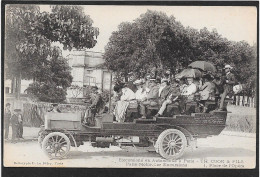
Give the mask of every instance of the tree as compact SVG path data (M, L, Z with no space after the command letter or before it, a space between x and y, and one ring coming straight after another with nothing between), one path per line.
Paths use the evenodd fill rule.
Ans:
M38 66L39 71L34 71L35 77L34 83L29 85L27 89L27 93L31 95L33 95L37 97L39 101L56 102L60 102L64 100L66 95L67 88L71 86L72 80L73 79L70 72L70 68L66 60L61 56L61 52L59 48L55 47L51 49L51 51L50 56L44 64L45 65ZM60 92L58 93L55 92Z
M50 70L45 70L48 65L48 58L51 58L54 53L50 43L59 41L63 45L65 50L71 50L73 47L77 49L84 48L91 48L95 46L97 37L99 33L98 28L92 27L93 22L90 17L84 14L82 7L76 6L67 6L59 5L51 6L51 13L43 12L41 14L39 6L25 4L27 5L9 5L6 9L6 18L5 59L6 77L19 81L17 87L17 93L20 93L19 88L21 78L26 79L42 80L41 72L49 71ZM43 75L47 76L47 73Z
M255 48L243 41L239 42L230 41L218 34L216 29L210 31L206 28L199 30L194 29L190 27L185 27L172 16L170 17L161 12L151 11L149 10L131 23L125 21L119 25L118 30L113 32L106 47L104 56L108 68L116 72L125 76L128 73L132 71L136 73L148 72L152 68L156 67L159 73L167 69L171 69L172 73L177 73L181 69L185 68L192 62L198 60L208 61L223 68L225 64L230 64L234 66L237 79L241 83L246 85L246 94L252 95L256 86L256 65L257 57Z
M184 32L183 33L184 28L179 22L175 21L174 17L167 17L164 13L160 12L152 11L148 10L145 14L142 15L132 23L120 23L118 31L113 32L107 45L105 49L105 53L104 57L106 61L108 68L114 71L122 72L126 74L131 71L138 72L142 70L146 71L150 68L155 67L162 70L166 67L173 70L177 67L175 64L178 58L183 58L180 62L184 62L186 59L186 54L185 50L189 47L189 42L188 38Z
M32 95L37 98L37 101L50 102L54 103L59 102L61 102L65 100L66 98L66 91L64 91L64 89L60 87L57 87L55 83L51 82L47 83L41 82L43 83L37 82L33 82L35 83L30 84L28 88L27 87L27 91L29 95Z

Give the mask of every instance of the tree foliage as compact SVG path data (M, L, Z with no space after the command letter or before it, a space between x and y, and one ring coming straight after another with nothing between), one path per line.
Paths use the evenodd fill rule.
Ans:
M163 71L166 69L170 69L175 74L192 62L198 60L202 60L211 62L222 67L226 64L230 64L234 66L237 77L240 82L246 85L247 94L252 94L252 89L255 90L256 72L256 53L254 52L254 48L244 41L238 42L230 41L219 34L216 29L210 31L206 28L199 30L194 29L190 27L185 27L172 16L170 17L161 12L148 10L147 12L136 19L132 23L124 22L119 25L118 30L113 32L106 47L104 56L107 66L112 70L116 72L126 74L131 71L138 73L142 72L146 72L155 66L158 71Z
M84 14L82 7L78 6L58 5L50 6L52 12L41 12L39 6L25 4L27 5L9 5L6 9L6 18L5 59L6 77L9 78L17 77L21 76L22 79L32 79L37 82L41 87L45 82L45 85L49 85L51 89L57 91L62 88L64 93L66 92L66 88L70 86L72 79L70 73L70 69L67 63L61 56L61 50L56 47L52 47L52 42L58 42L63 44L65 50L70 50L73 48L79 49L84 48L91 48L95 46L97 37L99 33L98 29L92 26L93 22L90 17Z
M27 89L28 94L31 95L32 95L37 98L38 101L49 102L55 103L56 102L61 102L65 100L66 98L66 91L62 88L57 86L55 83L51 82L46 83L44 82L35 82L31 84L30 84L28 88Z

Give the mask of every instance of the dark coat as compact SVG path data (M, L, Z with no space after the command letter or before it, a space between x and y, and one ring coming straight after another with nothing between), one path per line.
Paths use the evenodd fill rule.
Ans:
M91 106L89 107L96 109L97 113L98 112L102 109L103 109L104 103L100 94L98 93L94 93L96 94L92 94L91 97Z
M130 81L126 84L127 86L127 87L133 91L135 93L137 90L136 84L135 86L132 81Z
M11 116L11 111L10 110L6 110L5 108L4 113L4 119L5 123L8 123L9 124Z
M225 82L224 89L229 91L229 92L233 90L233 87L236 82L236 81L235 77L233 73L230 73L226 75L225 79L224 83ZM227 79L228 81L227 83L226 81Z
M165 87L164 87L162 91L161 92L160 97L160 101L162 101L166 100L169 95L170 95L171 91L171 87L169 85Z
M181 95L180 86L179 84L175 83L171 85L171 91L170 89L172 96L173 94L173 98L177 96L180 96Z
M19 120L18 115L14 115L16 114L12 115L12 116L10 121L12 125L18 125L19 121L18 122L18 118Z
M159 87L157 85L153 85L155 86L151 87L149 93L147 95L147 100L151 100L158 99L159 93Z

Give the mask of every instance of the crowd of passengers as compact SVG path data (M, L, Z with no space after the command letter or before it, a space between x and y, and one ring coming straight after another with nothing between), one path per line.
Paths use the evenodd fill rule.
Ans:
M215 102L218 106L218 110L223 111L224 109L224 100L229 93L231 93L235 80L234 74L230 72L232 68L230 65L226 65L224 69L225 70L224 74L220 68L218 72L213 75L210 73L204 73L201 78L186 77L178 79L172 78L169 70L165 72L162 78L147 75L143 78L133 79L134 78L132 74L130 74L129 81L126 83L118 83L114 86L114 90L117 94L117 100L114 112L115 117L118 122L123 122L125 118L125 114L128 107L138 107L141 115L141 119L146 119L147 115L147 107L159 107L159 110L155 117L162 116L167 107L167 105L178 102L182 114L186 113L184 108L186 103L194 101L195 98L199 97L199 100L197 100L202 110L201 112L206 112L207 110L205 103L208 100L216 101Z

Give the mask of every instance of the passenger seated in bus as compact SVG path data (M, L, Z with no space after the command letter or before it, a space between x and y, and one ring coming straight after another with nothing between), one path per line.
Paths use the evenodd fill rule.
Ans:
M116 118L116 121L120 122L124 122L125 118L125 114L128 106L129 106L130 103L136 103L135 96L134 92L130 89L125 86L127 85L116 85L115 87L114 85L114 90L117 94L121 95L119 102L118 100L115 107L114 114Z
M215 92L215 84L211 81L213 81L213 79L211 75L208 74L203 77L204 81L204 83L199 89L200 96L200 100L207 100L212 99L210 100L214 99L211 97L215 95L213 95Z
M169 84L169 81L166 79L162 79L159 89L159 98L158 102L160 107L162 105L164 101L166 101L167 98L170 94L171 88Z
M182 95L187 97L189 101L190 100L193 100L194 94L194 92L195 94L197 90L197 86L192 82L194 82L194 78L190 77L187 78L187 84L188 82L187 88L186 86L182 93Z
M185 113L186 109L186 103L189 102L193 101L194 97L194 93L195 94L197 90L197 86L193 83L194 79L192 77L188 77L190 78L187 78L187 87L186 87L183 89L179 98L179 104L181 112L181 113Z
M134 93L137 91L137 88L135 84L134 83L135 79L136 81L136 77L134 73L133 72L129 72L131 73L128 73L129 80L128 81L126 84L127 88L131 89Z
M140 105L140 114L143 116L140 118L145 119L146 119L146 107L150 105L151 106L157 106L158 104L159 88L156 83L155 80L155 78L151 78L153 79L150 79L149 88L150 89L147 95L147 99L146 100L141 102Z
M204 84L199 88L200 98L200 103L202 104L203 108L203 112L206 112L207 111L207 107L205 105L205 101L208 100L213 100L216 98L214 97L215 91L215 85L212 81L213 79L211 75L208 74L203 77L204 81Z
M139 103L146 100L147 98L147 94L149 90L147 90L145 86L144 81L143 79L139 79L135 81L134 84L136 85L137 89L136 93L135 94L135 98L136 96L137 103Z
M197 88L197 92L202 85L203 85L202 82L202 78L194 78L193 82L196 86Z
M177 82L179 82L178 86L179 84L180 93L182 94L185 90L187 86L185 78L181 78L180 80L176 79Z
M178 97L180 94L180 88L179 84L175 81L174 80L172 84L170 87L168 80L167 80L163 82L167 83L164 90L165 92L162 94L161 92L160 96L161 104L160 104L161 106L158 112L155 116L156 117L162 116L168 104L170 104L176 101Z

